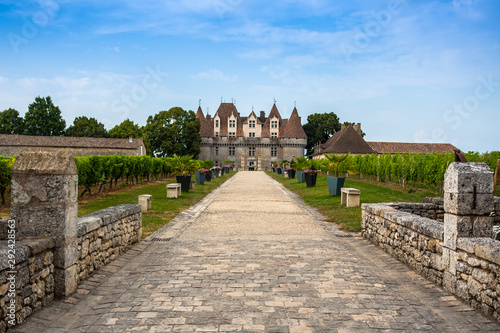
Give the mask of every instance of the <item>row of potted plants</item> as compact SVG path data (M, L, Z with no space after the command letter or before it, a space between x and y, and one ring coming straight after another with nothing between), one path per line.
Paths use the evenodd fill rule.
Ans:
M205 161L193 160L193 155L180 156L174 155L170 162L174 173L176 173L176 181L181 184L181 190L184 192L188 192L191 185L191 179L193 172L195 175L196 183L202 185L203 185L205 181L211 181L212 177L218 177L230 172L234 167L230 164L224 164L222 167L218 166L214 166L214 162L211 160L203 160Z
M283 161L279 164L275 162L272 165L272 171L284 175L285 175L285 171L289 179L294 179L296 173L298 182L305 182L307 187L312 187L316 185L317 175L319 171L324 171L331 175L327 177L329 192L330 195L340 195L340 190L344 185L345 177L340 177L340 174L356 173L356 169L351 154L331 154L320 160L308 159L305 157L300 157L293 161Z

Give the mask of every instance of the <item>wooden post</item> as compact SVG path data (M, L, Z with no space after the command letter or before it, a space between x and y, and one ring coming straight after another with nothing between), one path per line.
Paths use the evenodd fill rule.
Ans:
M495 171L494 180L494 192L497 189L498 175L500 167L500 159L498 159L497 162Z

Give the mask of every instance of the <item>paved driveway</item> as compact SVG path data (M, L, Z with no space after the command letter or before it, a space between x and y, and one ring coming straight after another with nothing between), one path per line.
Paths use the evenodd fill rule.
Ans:
M444 332L500 331L500 326L486 318L361 238L341 231L333 224L322 221L322 217L298 198L262 172L240 172L201 202L180 215L168 225L95 274L80 286L76 294L36 313L14 331L21 332L262 332L322 332L421 331Z

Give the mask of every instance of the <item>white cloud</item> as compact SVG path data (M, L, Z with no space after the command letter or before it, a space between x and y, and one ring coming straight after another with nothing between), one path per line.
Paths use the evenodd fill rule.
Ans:
M226 75L221 71L218 69L213 69L208 71L195 74L196 75L191 75L192 78L200 80L218 81L233 82L237 80L237 76L236 75L230 76L231 75Z

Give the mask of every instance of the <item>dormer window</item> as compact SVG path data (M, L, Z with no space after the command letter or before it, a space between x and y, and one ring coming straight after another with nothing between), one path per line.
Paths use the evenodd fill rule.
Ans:
M271 128L278 128L278 122L277 120L273 120L272 122L271 120Z
M278 134L276 132L272 132L271 134L271 138L277 138Z
M219 121L217 118L215 121L215 127L218 128L219 126Z
M229 120L229 127L231 128L235 128L236 126L236 121L234 120Z
M256 126L256 121L254 120L250 120L249 123L249 128L255 128Z
M235 132L229 132L229 136L230 138L235 137L236 137Z
M255 138L255 134L256 133L252 132L250 134L249 132L249 137L254 138Z

